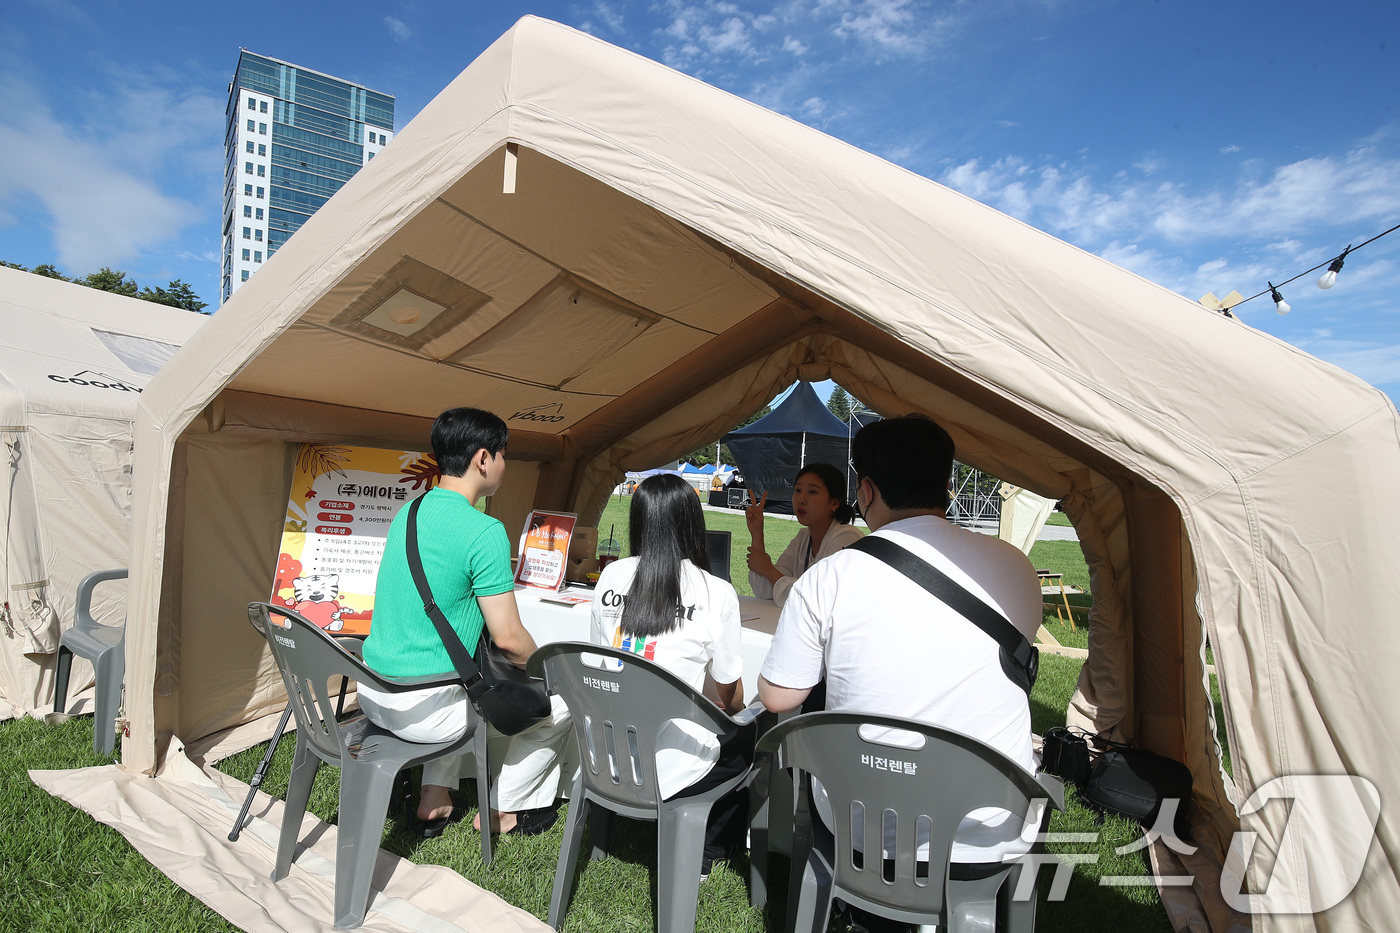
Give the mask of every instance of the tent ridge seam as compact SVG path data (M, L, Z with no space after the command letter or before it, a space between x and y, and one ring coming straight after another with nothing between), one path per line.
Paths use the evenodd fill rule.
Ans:
M1382 404L1363 413L1346 423L1327 430L1315 432L1297 443L1282 450L1246 470L1242 470L1229 481L1221 482L1185 500L1188 505L1197 505L1223 490L1252 478L1351 429L1351 428L1385 410L1387 405Z

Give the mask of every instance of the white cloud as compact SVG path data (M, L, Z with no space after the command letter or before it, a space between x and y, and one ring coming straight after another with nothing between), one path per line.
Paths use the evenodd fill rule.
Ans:
M947 170L940 180L954 188L1059 235L1092 247L1110 240L1156 235L1181 244L1225 237L1247 237L1272 243L1274 249L1296 253L1298 239L1278 237L1285 232L1313 237L1319 227L1331 227L1343 219L1350 224L1394 218L1400 211L1400 159L1384 156L1371 149L1360 149L1339 157L1313 157L1268 170L1255 166L1234 185L1194 191L1188 185L1172 181L1149 181L1145 175L1163 170L1151 160L1137 163L1138 174L1120 171L1106 183L1096 182L1091 170L1056 164L1035 165L1020 157L1008 157L986 165L977 158Z
M1400 345L1383 345L1353 341L1329 339L1299 341L1299 345L1310 353L1338 366L1374 385L1380 386L1400 384Z
M221 163L217 150L222 136L222 101L190 90L188 80L179 83L166 73L120 73L109 67L110 81L71 109L75 116L61 121L49 110L39 90L13 75L0 75L0 97L12 103L0 116L0 150L7 154L0 162L0 210L12 216L39 207L53 238L54 262L70 272L84 273L105 265L120 265L167 241L201 216L195 205L162 189L171 174L194 175L205 184L217 185Z
M1238 145L1228 145L1218 150L1222 154L1232 154L1242 151Z
M413 31L401 20L392 16L385 16L382 21L396 42L403 43L413 36Z
M804 54L808 51L808 47L799 40L791 36L785 36L782 47L783 51L799 56Z

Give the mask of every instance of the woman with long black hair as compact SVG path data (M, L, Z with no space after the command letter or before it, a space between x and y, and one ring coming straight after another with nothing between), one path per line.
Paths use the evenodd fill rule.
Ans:
M767 552L764 540L764 506L766 499L746 509L746 519L752 541L748 551L749 581L755 597L773 600L779 608L783 605L793 584L812 564L860 539L864 535L852 522L855 510L844 501L845 477L834 465L814 461L804 466L794 480L792 507L797 521L802 526L775 563Z
M694 489L677 475L659 474L640 483L632 499L630 513L630 557L608 565L601 574L591 606L591 641L632 652L663 667L701 692L707 672L715 683L719 705L732 715L743 708L741 633L738 597L731 583L707 573L704 515ZM657 735L657 780L662 799L693 795L746 770L752 758L753 734L749 729L722 746L712 732L693 722L671 721ZM745 791L737 792L715 803L707 827L702 878L715 858L723 858L742 841L747 810Z

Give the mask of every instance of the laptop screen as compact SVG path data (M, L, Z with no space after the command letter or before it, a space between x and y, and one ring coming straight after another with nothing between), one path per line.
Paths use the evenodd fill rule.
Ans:
M706 530L707 555L709 572L722 580L731 581L731 533L727 531Z

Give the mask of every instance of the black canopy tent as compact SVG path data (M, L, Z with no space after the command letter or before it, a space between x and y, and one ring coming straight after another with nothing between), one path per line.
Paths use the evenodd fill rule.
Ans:
M768 415L750 425L728 433L721 440L727 445L753 496L768 494L766 511L790 514L793 482L799 469L809 462L828 462L843 473L847 473L849 426L830 412L821 401L809 383L799 381L786 399Z

